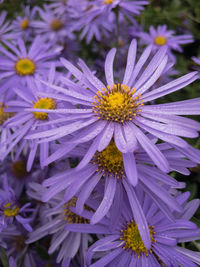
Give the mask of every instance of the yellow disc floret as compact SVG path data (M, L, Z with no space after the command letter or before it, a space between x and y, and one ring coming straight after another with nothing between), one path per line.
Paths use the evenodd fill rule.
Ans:
M159 46L162 46L166 44L167 40L164 36L158 36L154 39L154 43Z
M6 112L3 110L7 107L3 105L4 104L0 102L0 125L1 125L8 119L13 116L14 116L14 113L12 112Z
M117 148L113 140L112 140L108 146L101 152L96 152L91 162L93 164L97 164L98 166L97 172L98 171L100 171L109 176L112 177L120 178L125 176L124 171L123 159L122 154Z
M42 109L54 109L56 108L56 104L54 100L51 98L43 98L39 99L34 105L33 108ZM36 119L43 120L47 120L48 118L48 113L44 112L33 112L33 114Z
M21 179L25 178L28 174L26 170L26 165L25 161L21 160L18 161L14 162L13 162L11 166L12 173L14 174L16 178Z
M104 0L103 3L106 4L111 4L116 0Z
M36 68L35 63L31 60L27 58L24 58L20 59L16 62L15 67L16 73L21 76L31 75L35 73Z
M9 217L13 217L17 215L19 210L19 207L15 206L17 205L12 205L10 202L4 205L4 211L3 211L5 216Z
M29 26L29 20L27 19L23 19L25 20L22 20L20 25L23 30L26 30Z
M124 249L130 249L135 253L137 254L137 257L139 257L141 253L144 253L147 257L149 252L152 253L152 250L147 250L141 238L136 222L132 220L131 222L127 223L126 228L122 230L121 231L123 236L119 239L124 240L125 244L123 248ZM149 230L150 234L151 242L157 242L154 239L155 232L153 230L154 227L153 226L149 226Z
M102 88L102 91L98 91L95 96L94 95L95 101L92 103L93 107L93 111L98 117L98 119L101 119L115 122L122 123L122 124L127 121L131 121L136 114L140 111L139 106L144 105L139 100L141 96L139 93L136 97L132 97L135 92L134 88L131 89L129 86L121 84L115 84L110 87L111 86L107 86L107 88Z
M71 211L70 207L75 207L76 205L77 198L75 197L72 198L72 199L65 204L63 206L63 210L64 220L65 220L67 224L82 223L82 224L84 223L86 224L90 222L86 219L76 214ZM90 210L92 210L89 207L85 206L85 209Z
M53 19L50 24L51 29L54 31L58 31L63 28L63 22L61 20L57 19Z

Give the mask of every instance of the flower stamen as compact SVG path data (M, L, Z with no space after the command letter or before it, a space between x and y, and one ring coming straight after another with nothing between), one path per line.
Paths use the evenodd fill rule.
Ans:
M162 46L166 44L167 40L164 36L158 36L154 39L154 43L159 46Z
M95 101L92 103L93 107L92 106L93 111L98 117L100 119L116 122L123 124L125 122L130 121L136 116L138 112L140 112L139 106L143 106L142 101L144 100L138 100L142 97L139 93L134 99L133 96L136 90L133 87L132 90L129 86L121 84L115 84L111 86L107 86L107 88L102 88L102 91L98 91L94 97Z
M21 160L18 161L14 162L13 161L11 168L12 173L14 174L16 178L21 179L25 178L28 174L26 170L26 165L25 161Z
M50 24L51 29L54 31L58 31L63 28L63 22L61 20L57 19L53 19Z
M36 67L33 61L27 58L23 58L21 59L20 59L16 62L15 67L16 73L21 76L31 75L35 73Z
M24 21L23 19L20 25L23 30L26 30L29 26L29 20L28 19L24 19Z
M152 250L147 250L142 240L139 232L138 227L135 221L133 219L131 222L127 223L126 228L121 230L122 235L124 235L119 239L124 240L125 244L123 248L124 249L130 249L135 253L136 253L138 258L139 258L141 253L144 253L147 257L149 252L152 253ZM156 242L155 238L154 240L155 231L153 231L154 226L149 226L149 230L150 234L151 242Z
M4 108L8 108L7 107L3 105L4 104L0 102L0 125L1 125L8 119L13 116L14 116L14 113L12 112L6 112L5 113Z
M51 98L43 98L39 99L34 105L33 108L40 109L56 109L56 105L55 101ZM48 118L48 113L44 112L33 112L33 114L36 119L43 120L47 120Z
M84 224L88 224L89 222L88 220L76 214L71 211L70 207L75 207L76 205L77 198L75 197L72 198L72 199L65 204L63 206L63 210L64 220L65 220L67 224L72 224L76 223L77 224L79 223ZM92 210L88 208L90 207L84 207L88 210Z
M113 140L111 140L110 144L101 152L96 152L91 162L92 164L96 164L99 166L98 167L97 171L101 171L102 172L110 177L119 178L125 177L123 161L122 153L118 150Z
M10 217L15 217L17 215L20 208L14 204L13 206L9 201L8 203L3 206L4 207L4 211L3 212L5 216Z

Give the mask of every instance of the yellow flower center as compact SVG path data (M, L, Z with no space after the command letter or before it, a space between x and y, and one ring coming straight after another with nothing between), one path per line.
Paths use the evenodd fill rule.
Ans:
M116 0L104 0L103 3L104 4L111 4Z
M101 119L116 122L122 123L122 124L127 121L131 121L136 114L141 111L138 106L144 105L139 100L141 96L140 94L134 98L133 97L134 92L135 94L135 90L133 87L132 89L126 85L120 84L117 85L115 84L110 87L111 86L107 86L107 88L102 88L102 91L98 91L95 96L94 95L95 101L92 103L93 107L93 111L98 117L98 119Z
M120 239L125 241L124 249L130 249L135 253L137 254L137 257L139 257L141 253L145 253L145 254L147 257L149 252L152 253L152 250L147 250L142 240L136 223L133 220L129 223L127 223L126 228L122 230L121 231L123 236ZM153 226L149 226L149 230L151 239L151 242L157 242L154 239L155 232L153 230L154 227Z
M50 24L51 29L54 31L59 31L62 27L63 29L63 22L61 20L57 19L53 19Z
M124 171L123 159L122 154L117 148L113 140L111 140L110 144L101 152L96 152L91 162L92 164L96 164L98 165L98 169L97 170L109 175L109 177L120 178L125 176Z
M25 178L28 174L26 170L26 165L25 161L21 160L18 161L14 162L13 161L11 168L12 173L14 174L16 178L21 179Z
M67 0L61 0L61 2L65 5L67 2Z
M65 204L63 206L63 210L64 220L65 220L67 224L81 223L84 224L82 223L86 224L90 222L86 219L74 213L70 210L70 207L75 207L76 205L77 198L75 197L72 198L72 199ZM85 206L85 209L90 210L92 210L89 207Z
M51 98L43 98L39 99L34 105L33 108L42 109L54 109L56 108L56 104L54 100ZM48 118L48 113L44 112L33 112L33 114L36 119L43 120L47 120Z
M15 67L16 73L21 76L31 75L35 73L36 67L33 61L27 58L23 58L21 59L20 59L16 62Z
M20 25L23 30L26 30L29 26L29 20L28 19L24 19L24 21L23 19Z
M8 217L13 217L17 215L19 210L19 207L15 206L17 205L12 205L10 202L4 205L4 215Z
M154 43L159 46L165 45L167 41L168 40L164 37L162 36L158 36L154 39Z
M0 102L0 125L1 125L8 119L13 116L14 116L14 113L12 112L4 112L4 108L6 108L6 106L2 105L4 104Z

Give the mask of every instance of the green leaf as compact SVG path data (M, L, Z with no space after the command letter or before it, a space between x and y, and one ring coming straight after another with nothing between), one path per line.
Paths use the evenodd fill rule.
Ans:
M1 248L1 261L3 265L3 267L9 267L9 262L8 257L4 249L5 248Z

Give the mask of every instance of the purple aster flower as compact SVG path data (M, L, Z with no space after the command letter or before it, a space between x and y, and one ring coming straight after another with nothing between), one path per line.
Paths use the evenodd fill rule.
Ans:
M12 30L12 26L10 25L10 21L6 21L6 17L7 13L5 10L1 12L0 17L0 26L1 24L0 31L0 42L2 42L10 40L15 40L18 36L19 38L19 34L15 32L11 31Z
M47 156L48 158L49 148L49 143L39 145L36 140L32 141L28 140L28 142L25 138L33 128L37 130L39 126L43 128L43 130L51 129L52 125L60 123L65 119L59 116L61 115L52 114L48 115L43 109L54 109L63 107L62 102L58 100L54 100L53 90L47 86L45 86L38 80L29 81L29 88L22 85L20 87L13 89L13 92L19 97L15 100L9 101L6 103L8 107L7 111L16 113L16 115L6 121L6 127L11 128L15 127L15 131L9 137L2 145L2 148L0 148L1 154L1 159L5 159L5 158L13 149L18 144L20 145L16 150L15 161L18 161L20 154L24 148L28 144L29 153L27 161L27 171L31 170L33 163L39 149L40 164L42 168L44 167L43 163ZM55 67L53 64L46 79L49 82L54 82L60 84L57 80L57 74L55 71ZM42 108L44 112L35 112L33 111L38 108ZM43 97L44 93L48 95L47 97ZM6 151L4 148L6 145Z
M4 241L5 241L5 251L8 257L12 257L16 262L21 262L23 257L24 258L25 266L35 267L37 266L35 261L39 258L37 254L32 247L27 245L25 242L27 238L27 231L23 228L19 226L13 225L9 225L5 230L4 228L0 234L0 238ZM13 267L13 265L8 266Z
M27 172L26 167L27 164L26 155L24 155L20 157L16 160L14 156L14 155L6 157L6 158L2 163L0 167L0 171L1 173L5 173L9 178L8 183L12 188L15 188L15 195L19 198L24 188L27 189L30 182L36 182L41 183L44 179L46 176L47 171L48 167L43 170L42 171L38 163L35 164L33 169L31 172Z
M32 23L36 15L37 9L37 7L35 7L31 10L30 6L24 6L26 7L22 7L23 13L23 15L21 16L17 16L15 20L12 23L12 31L19 33L19 36L24 38L24 39L29 41L33 39L33 25Z
M174 61L176 61L175 57L173 55L172 50L179 51L177 52L181 52L183 51L181 47L182 44L188 44L194 42L193 37L191 34L181 35L175 36L173 30L167 30L167 25L159 25L156 30L153 26L150 26L149 33L146 33L142 32L137 35L141 38L141 42L144 44L152 44L153 48L153 51L157 51L161 46L166 46L168 50L168 54L170 58Z
M177 195L177 200L183 208L183 212L180 215L174 214L176 218L173 222L168 219L164 215L155 205L148 196L140 191L138 191L137 194L147 221L147 227L149 234L146 240L141 234L141 225L136 222L135 210L124 199L123 203L122 214L117 221L112 220L114 215L116 217L118 210L118 204L115 205L109 217L103 219L99 224L88 227L87 225L82 224L67 225L66 229L72 231L84 233L90 233L103 234L107 236L101 238L90 247L86 258L88 266L94 267L113 266L119 267L122 266L155 266L189 266L194 267L200 264L200 253L191 251L177 245L180 243L199 239L200 235L200 231L194 223L189 221L195 212L199 205L199 200L193 200L187 204L186 202L189 196L187 192L178 196ZM99 260L97 260L92 264L92 258L96 252L96 258L102 256ZM83 213L84 217L90 219L91 215L87 212Z
M155 202L166 215L171 218L169 207L174 210L181 211L181 208L170 193L168 191L168 187L180 188L184 187L184 183L179 183L174 179L153 166L154 164L149 156L145 152L143 149L138 149L134 156L137 163L136 168L137 176L135 173L131 173L131 168L129 169L128 178L125 171L126 166L124 166L122 153L116 148L113 139L110 144L101 152L97 152L91 160L89 164L79 171L71 169L58 173L47 179L42 184L48 189L43 193L42 200L46 202L57 194L57 193L65 191L64 200L68 201L77 195L77 199L76 209L78 213L82 213L84 205L87 200L98 186L102 187L103 195L102 200L91 219L92 224L96 223L102 219L109 211L115 198L124 187L131 205L134 206L134 210L141 210L136 199L133 201L134 190L132 186L138 184ZM186 160L184 155L173 149L167 144L159 144L157 146L162 152L170 163L170 170L175 170L185 174L190 174L186 167L186 166L191 167L197 165L192 162ZM74 151L69 152L69 146L61 144L60 152L67 150L70 157L84 156L88 148L80 147L74 148ZM55 160L58 155L57 151L50 158L51 161ZM138 181L134 181L135 177L137 177ZM131 176L134 180L129 180ZM166 188L161 185L165 184Z
M31 220L32 222L32 218L23 218L26 214L26 212L30 212L33 210L29 208L30 204L30 203L25 204L24 206L20 207L16 198L16 196L12 188L8 186L7 178L5 175L3 178L3 191L1 188L0 193L0 229L1 231L9 225L13 223L13 222L17 222L21 224L26 230L30 232L32 231L32 227L30 225Z
M71 19L67 20L65 14L61 15L55 14L55 13L48 5L44 5L44 10L40 8L39 10L40 20L36 20L33 22L33 26L34 26L36 34L41 35L44 41L50 41L52 45L53 44L60 43L64 43L64 42L66 38L73 39L74 37L71 30Z
M71 207L75 206L76 202L76 197L67 203L63 202L63 193L56 195L52 200L45 204L45 208L41 215L43 219L42 223L30 234L28 239L26 242L29 244L34 242L48 235L52 235L50 246L47 253L51 254L58 250L57 263L61 263L62 261L63 266L68 267L72 258L74 258L77 253L80 254L82 261L80 266L85 266L85 255L88 248L88 242L93 240L91 238L88 234L81 234L78 230L78 233L71 232L66 230L66 225L71 224L78 223L83 223L88 224L88 220L76 214L71 211ZM45 192L44 188L38 184L32 183L31 186L32 191L31 196L41 201L43 193Z
M6 46L8 47L10 51L6 48L0 45L0 54L4 56L1 58L0 67L0 78L4 78L3 83L0 88L2 94L9 87L17 86L20 82L24 84L29 82L35 78L38 74L42 75L43 74L47 74L49 70L49 67L52 61L58 53L53 51L51 44L47 44L41 41L40 37L36 37L30 47L27 48L23 40L22 39L18 39L16 44L12 44L5 41Z
M194 81L198 78L197 72L192 72L170 82L157 88L151 89L160 76L162 75L167 63L166 47L162 47L150 60L149 58L153 46L147 46L135 65L136 51L137 42L133 40L129 49L127 64L123 80L121 83L115 84L113 76L113 65L116 49L112 49L107 55L105 63L106 86L93 74L82 60L79 60L79 69L72 65L69 61L62 59L62 63L74 76L80 82L76 83L67 78L63 77L62 81L68 89L51 84L50 86L60 93L59 98L72 103L81 107L76 109L46 110L47 113L66 114L70 114L71 121L60 127L49 130L31 134L26 138L35 139L42 138L41 142L46 142L54 140L58 140L63 137L75 133L75 137L70 140L70 144L87 142L92 140L92 144L77 168L77 170L82 168L90 161L97 150L100 152L104 150L110 142L113 137L117 148L123 153L123 158L125 170L128 177L130 173L135 174L128 179L137 181L137 177L133 178L136 173L136 166L133 152L140 144L158 168L165 172L169 172L169 164L166 158L163 154L148 137L146 133L149 133L158 138L172 145L175 145L181 148L188 148L188 143L179 136L184 137L194 138L198 136L198 131L200 130L199 123L187 118L181 117L178 115L196 115L200 114L199 98L171 103L163 104L151 104L152 101L183 88ZM141 70L148 59L149 61L144 71ZM42 112L41 108L36 111Z

